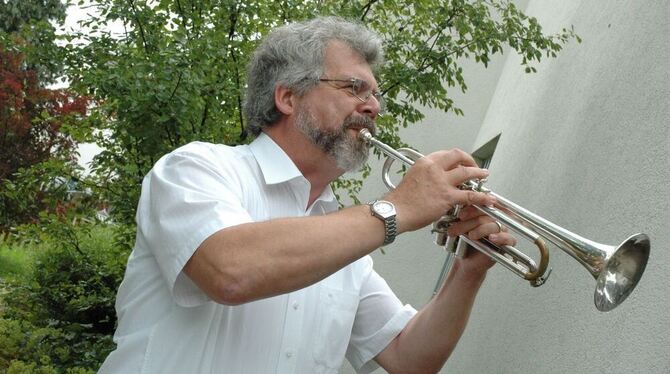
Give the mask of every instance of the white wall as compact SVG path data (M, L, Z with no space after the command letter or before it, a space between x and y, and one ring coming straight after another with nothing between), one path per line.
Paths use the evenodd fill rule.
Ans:
M494 189L565 227L600 242L616 244L632 233L641 231L650 234L652 245L650 263L637 289L623 305L607 314L595 311L592 300L594 282L586 272L570 258L559 251L552 252L553 275L545 286L535 290L521 285L501 270L493 271L481 293L467 333L447 368L453 373L515 373L535 370L547 373L669 373L670 369L667 334L670 329L666 285L669 276L663 265L670 259L665 247L670 237L670 203L665 187L670 161L670 75L668 71L670 22L670 3L658 1L531 1L528 9L549 31L573 23L584 41L581 45L571 44L558 58L541 63L539 74L527 75L519 72L517 57L508 59L475 145L483 144L491 137L500 133L501 137L491 168Z
M651 237L652 251L646 272L636 290L621 306L609 313L598 312L593 305L594 280L578 263L556 248L551 247L553 274L546 285L535 289L499 266L492 269L481 291L466 333L443 372L457 373L514 373L534 371L545 373L670 373L669 338L670 327L669 274L665 266L670 260L666 247L670 239L670 195L666 188L670 162L670 1L531 0L526 11L537 18L546 30L553 32L572 24L584 41L580 44L572 42L554 59L542 61L536 74L524 74L516 55L485 70L474 68L467 71L472 83L468 96L459 101L466 111L465 120L431 115L425 125L415 126L403 134L406 142L425 152L455 145L472 152L500 133L501 137L492 162L490 184L495 191L557 223L588 238L608 244L617 244L633 232L645 232ZM431 244L430 235L425 231L401 237L384 255L375 255L376 267L402 299L420 308L430 297L445 255ZM369 179L362 198L375 198L383 193L378 174Z

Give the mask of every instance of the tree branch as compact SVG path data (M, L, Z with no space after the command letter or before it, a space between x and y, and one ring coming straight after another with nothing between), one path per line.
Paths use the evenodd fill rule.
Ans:
M202 133L202 128L203 130L207 117L208 119L209 105L209 101L205 101L205 104L201 121L200 122L200 129L199 133Z
M180 0L176 0L176 2L177 8L179 13L182 26L186 32L187 27L186 26L186 17L182 8ZM190 34L189 37L190 39Z
M129 2L133 11L133 16L138 26L143 44L143 45L145 52L149 53L148 44L145 35L144 29L142 24L137 14L137 10L136 8L133 0L129 0Z
M364 21L369 12L374 4L378 2L378 0L371 0L366 4L362 7L363 13L360 18L361 21Z
M177 83L176 84L168 100L168 102L172 100L174 97L178 88L180 85L183 74L183 71L180 70L178 77Z
M461 47L444 54L443 56L446 58L456 53L460 53L476 42L475 40L472 40L467 43ZM389 86L385 86L381 93L383 97L387 92L401 84L402 82L398 80L394 82ZM424 66L419 69L416 69L415 73L421 73L431 67L439 61L434 58L432 62Z
M240 74L238 60L237 56L235 52L235 47L231 47L230 50L231 57L234 63L235 77L235 82L237 90L236 96L237 100L238 113L240 126L240 142L246 139L245 125L244 122L242 105L241 84ZM234 11L235 12L231 12L230 19L229 40L232 44L236 31L236 28L238 20L239 11L239 7L236 7Z

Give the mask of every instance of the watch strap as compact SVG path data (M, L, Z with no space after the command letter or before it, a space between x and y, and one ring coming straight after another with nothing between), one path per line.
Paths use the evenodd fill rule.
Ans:
M376 200L369 203L368 204L370 207L372 215L380 219L384 223L385 231L384 241L383 245L387 245L393 242L397 235L397 229L395 208L391 202L379 200ZM380 201L390 205L393 209L392 214L384 216L378 213L375 209L374 204Z
M396 218L394 214L392 217L387 217L389 218L384 219L385 229L385 234L384 241L383 245L387 245L393 243L397 235Z

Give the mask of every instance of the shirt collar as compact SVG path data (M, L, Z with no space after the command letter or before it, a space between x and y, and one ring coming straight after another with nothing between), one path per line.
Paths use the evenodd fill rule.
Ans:
M300 178L307 181L295 164L279 145L269 136L262 131L257 138L248 146L254 156L261 170L266 184L270 185L283 183L295 179ZM335 195L330 186L327 186L317 200L328 201L335 201Z
M249 146L262 172L264 179L267 184L275 184L282 183L295 178L303 177L298 168L281 147L274 142L267 134L261 133Z

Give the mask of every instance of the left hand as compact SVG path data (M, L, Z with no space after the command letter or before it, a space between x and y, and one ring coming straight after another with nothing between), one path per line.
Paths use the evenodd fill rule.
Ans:
M465 235L472 240L478 240L485 238L495 245L500 246L506 245L513 246L517 244L516 238L510 234L508 229L504 226L500 226L490 217L472 206L468 206L461 209L458 217L460 221L454 223L449 227L448 232L449 236L456 236ZM463 267L467 272L472 271L476 273L485 273L495 262L482 253L476 250L469 250L459 267Z
M467 233L468 238L472 240L478 240L484 238L499 246L506 245L515 246L517 242L516 238L509 233L508 229L504 226L500 226L490 217L472 206L462 208L458 216L459 221L452 224L449 228L448 232L449 236L458 236Z

